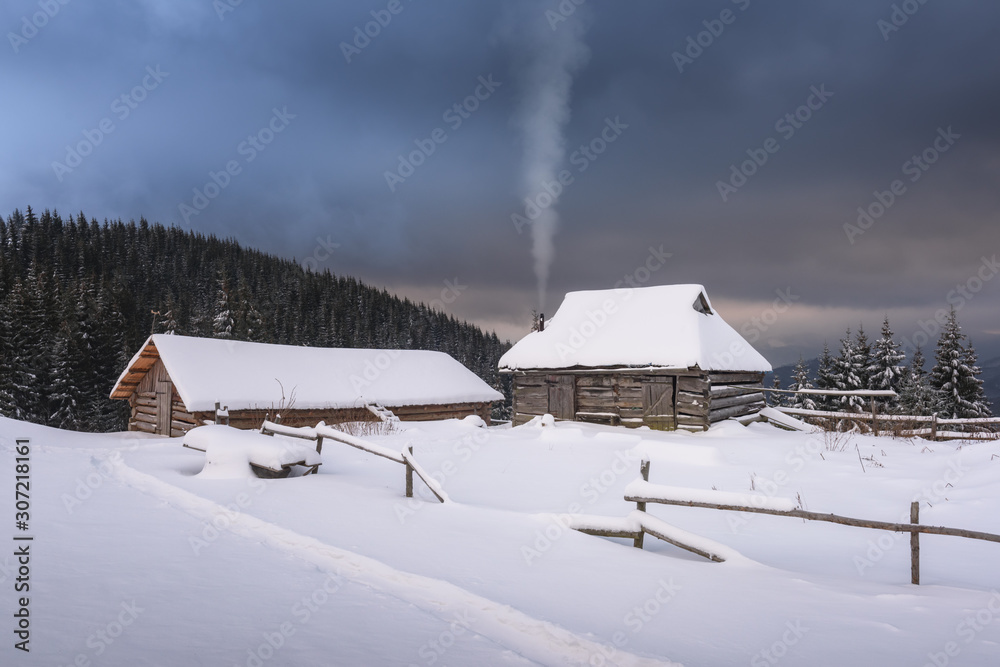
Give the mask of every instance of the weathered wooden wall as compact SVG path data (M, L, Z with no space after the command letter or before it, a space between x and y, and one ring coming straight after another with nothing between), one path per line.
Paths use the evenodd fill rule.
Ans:
M388 407L401 421L437 420L478 415L489 425L492 407L491 403L467 403L463 404ZM365 408L357 408L317 410L290 410L281 412L281 423L291 427L314 426L321 420L329 424L362 421L376 421L377 417ZM128 430L157 433L157 401L155 392L144 391L135 393L130 400L133 410ZM214 411L188 412L177 393L173 391L170 437L180 437L196 426L206 423L214 423L215 417ZM245 430L259 429L265 418L276 419L276 412L272 410L231 410L229 414L229 425Z
M719 420L750 413L764 407L763 394L746 390L761 385L763 375L759 373L707 373L696 370L646 371L622 370L592 371L582 369L562 372L517 372L513 378L513 425L519 425L547 412L558 418L622 425L633 427L644 425L659 429L707 430L711 423ZM573 415L566 415L567 398L556 389L570 380L573 384Z
M757 412L766 406L764 394L752 390L762 388L763 373L713 372L709 377L711 384L710 422L712 423Z

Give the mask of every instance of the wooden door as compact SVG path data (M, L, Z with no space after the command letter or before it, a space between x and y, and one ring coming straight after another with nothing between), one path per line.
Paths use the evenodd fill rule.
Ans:
M547 380L548 394L548 412L558 419L569 420L575 420L575 381L572 375L559 376L549 376Z
M663 430L673 430L676 426L674 392L674 378L666 377L642 382L643 417L644 423L651 428Z
M156 433L169 436L171 431L173 386L171 381L157 380L156 385L157 425Z

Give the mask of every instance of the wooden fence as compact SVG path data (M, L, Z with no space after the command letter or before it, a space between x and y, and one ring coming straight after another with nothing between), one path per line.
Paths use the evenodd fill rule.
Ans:
M732 500L739 494L655 485L648 482L650 465L648 460L643 460L640 467L641 478L629 484L625 491L625 501L636 503L637 509L626 528L604 527L584 527L587 521L580 521L574 528L584 533L612 537L628 537L633 539L635 548L643 548L643 534L648 533L686 550L717 562L725 561L725 548L672 527L645 513L648 503L766 514L815 521L821 521L856 527L910 533L911 561L911 583L919 584L920 534L947 535L1000 543L1000 535L985 532L919 524L919 503L913 501L910 506L910 523L898 523L855 518L803 510L794 506L791 500L763 498L760 504L750 504ZM657 523L672 530L657 529Z
M279 435L308 440L316 442L316 451L321 454L324 440L332 440L362 450L405 466L406 497L413 497L413 477L414 473L423 481L431 492L443 504L449 499L443 489L419 464L413 457L412 448L397 452L327 426L322 421L314 427L288 427L265 420L261 428L261 433L268 435Z
M875 398L893 398L897 396L896 392L889 390L870 390L852 391L811 389L794 391L764 388L765 392L784 394L869 398L868 409L854 412L812 410L774 405L770 407L792 416L800 417L827 430L835 430L844 422L865 426L876 436L885 433L900 437L922 437L932 440L989 440L1000 439L1000 417L957 419L943 419L936 414L929 416L899 415L879 411L879 405Z
M842 422L863 423L876 435L887 433L901 437L924 437L931 440L992 440L1000 438L1000 418L943 419L935 415L927 416L880 414L875 411L852 413L829 411L809 410L780 406L772 406L777 410L788 415L805 418L817 422L822 426L828 426L832 422ZM948 430L948 426L977 430Z

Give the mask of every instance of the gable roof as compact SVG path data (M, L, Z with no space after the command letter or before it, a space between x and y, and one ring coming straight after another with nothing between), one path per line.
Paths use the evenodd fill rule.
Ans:
M697 367L703 370L768 372L772 365L714 311L703 287L695 284L685 284L636 288L570 292L543 330L530 333L510 349L499 361L500 370L561 369L577 367L648 367L682 369Z
M359 407L371 402L392 406L490 402L504 399L502 395L448 354L431 351L301 347L157 334L150 337L128 364L111 393L111 398L128 398L158 359L162 361L185 407L192 412L213 410L217 401L233 410L272 408L283 404L288 410L289 397L294 393L293 409L333 409Z

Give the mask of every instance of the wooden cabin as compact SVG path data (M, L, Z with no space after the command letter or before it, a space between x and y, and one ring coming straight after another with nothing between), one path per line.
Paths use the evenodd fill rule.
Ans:
M707 430L714 422L755 412L766 405L761 388L764 374L772 369L768 362L715 312L702 285L673 285L568 293L555 315L538 330L527 335L499 360L500 372L513 375L513 417L515 426L547 413L558 419L660 429Z
M194 427L216 420L216 403L228 412L228 424L241 429L258 429L266 417L291 426L312 426L322 420L329 424L379 419L372 410L388 410L401 420L434 420L478 415L489 424L492 403L504 397L448 354L430 351L298 347L170 335L152 335L131 360L111 392L111 398L129 401L131 408L129 430L179 437Z

